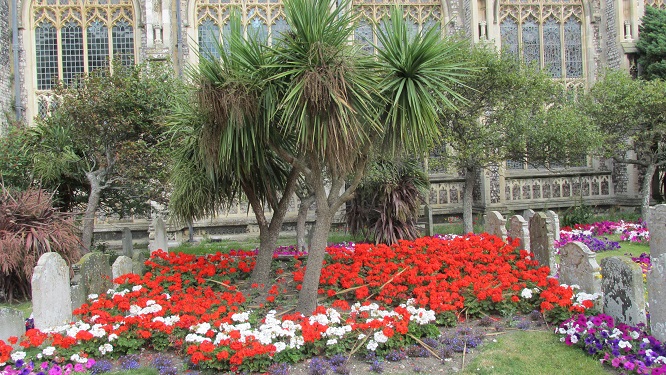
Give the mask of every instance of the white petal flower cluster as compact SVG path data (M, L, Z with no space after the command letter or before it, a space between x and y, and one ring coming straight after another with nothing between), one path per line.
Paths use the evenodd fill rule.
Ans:
M162 310L162 306L156 303L152 300L148 300L146 303L146 307L141 307L138 305L130 305L129 316L137 316L141 315L154 314Z
M524 288L521 292L521 297L525 299L529 299L533 297L533 294L531 289L529 288Z
M152 321L155 322L161 322L167 326L173 326L176 322L180 321L180 317L176 315L172 315L167 317L158 316L153 318Z
M98 348L101 355L105 355L105 354L113 352L113 346L109 343L105 343Z

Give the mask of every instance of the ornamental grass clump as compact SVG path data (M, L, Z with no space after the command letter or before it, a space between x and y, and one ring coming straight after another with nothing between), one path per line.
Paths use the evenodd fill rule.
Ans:
M11 304L13 298L28 299L31 295L31 279L34 268L42 254L49 252L58 252L68 264L72 264L79 260L80 256L79 250L80 246L78 231L71 216L61 212L54 208L53 196L44 190L31 188L24 191L11 191L2 185L0 193L0 256L0 291Z
M579 314L562 323L554 332L560 336L560 341L569 346L579 347L588 354L600 359L602 363L607 364L625 373L650 374L666 374L666 345L646 333L646 328L644 324L635 327L624 324L616 324L611 316L602 314L588 317L583 314Z

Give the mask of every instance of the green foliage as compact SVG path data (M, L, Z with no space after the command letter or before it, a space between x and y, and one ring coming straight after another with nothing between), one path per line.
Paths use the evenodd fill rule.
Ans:
M8 133L4 136L0 136L0 179L4 185L11 188L24 190L32 183L30 174L31 164L31 156L25 147L29 137L27 129L19 125L9 127Z
M417 225L420 205L424 200L429 190L428 177L415 160L379 160L374 163L360 184L346 214L348 224L352 235L365 235L365 242L373 238L376 243L395 244L401 239L412 240L420 235Z
M588 206L581 202L574 206L570 207L562 214L562 218L561 220L562 226L568 226L572 227L576 224L583 224L590 223L594 221L593 213L592 208Z
M648 6L645 9L645 14L639 27L639 39L636 45L639 52L639 57L638 62L641 69L641 77L648 80L659 79L666 79L666 10Z
M78 232L71 218L54 208L52 196L45 191L32 188L22 191L11 191L3 186L0 195L0 226L0 280L0 289L11 304L13 298L29 298L33 270L41 255L47 252L57 252L70 264L75 263L80 258L79 249Z

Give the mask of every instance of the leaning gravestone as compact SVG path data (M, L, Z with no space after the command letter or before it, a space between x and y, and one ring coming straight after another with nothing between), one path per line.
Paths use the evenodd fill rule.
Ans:
M132 258L132 273L139 275L143 275L144 273L144 264L146 260L146 257L143 251L137 251Z
M559 218L558 214L551 210L548 210L544 213L550 218L551 222L551 230L553 234L553 237L555 241L559 241L560 239L560 225Z
M119 256L115 261L112 266L112 276L113 280L120 276L125 274L132 273L133 265L132 258L125 256Z
M662 254L657 257L651 257L652 266L647 276L648 301L650 308L650 322L651 334L661 342L666 342L666 305L663 304L666 299L666 254Z
M484 228L485 232L489 234L494 235L502 239L505 243L507 239L507 233L506 224L507 220L502 216L500 212L496 211L490 211L488 214L484 215Z
M72 304L70 290L70 280L69 267L59 254L54 252L49 252L42 255L34 269L33 275L31 280L32 290L33 315L35 328L42 330L59 326L70 322L72 318Z
M79 268L80 276L79 285L81 285L83 293L86 297L91 294L98 294L106 293L112 286L112 272L108 255L97 252L90 252L92 253L85 254L77 264Z
M643 277L641 268L629 258L622 256L604 258L601 263L602 283L602 290L604 295L603 306L604 313L614 318L616 323L623 323L634 326L640 323L646 323L646 316Z
M130 229L126 227L124 227L122 233L122 239L123 255L124 255L131 258L133 255L133 242L132 233Z
M666 204L661 204L650 208L650 216L648 224L650 235L650 256L654 259L662 254L666 253Z
M572 285L578 285L583 292L590 294L601 293L601 279L600 268L596 260L596 254L590 250L588 246L581 242L575 241L565 244L560 250L560 260L559 279L561 283Z
M25 319L24 314L22 311L12 308L0 308L0 340L7 342L8 338L14 336L19 338L26 332L25 325Z
M531 209L527 209L523 211L522 217L529 223L531 218L535 215L535 211L534 211Z
M528 222L520 215L513 215L509 220L509 225L508 236L514 239L520 239L520 248L530 252L530 236L528 226Z
M541 266L549 266L551 275L556 274L557 265L555 260L553 235L551 231L551 226L550 219L542 211L533 215L529 222L530 246L530 250L533 255L533 259L537 260Z
M161 250L168 253L168 241L167 237L166 224L162 218L159 217L154 220L155 238L150 248L151 253L157 250Z

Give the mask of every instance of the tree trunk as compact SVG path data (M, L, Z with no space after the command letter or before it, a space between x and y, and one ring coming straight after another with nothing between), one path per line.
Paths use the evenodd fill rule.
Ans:
M474 229L473 224L473 192L474 186L476 179L476 168L471 167L467 167L465 170L465 183L463 193L463 230L464 234L473 233Z
M647 222L649 217L649 207L651 194L650 189L653 176L656 170L656 165L652 163L647 166L642 185L641 190L641 195L642 199L641 206L641 216L643 220Z
M310 196L303 198L300 203L298 214L296 227L297 237L297 247L299 251L309 251L309 240L307 243L305 236L307 216L310 207L314 203L315 199L314 195L310 195Z
M94 223L96 212L98 208L103 188L103 180L106 173L100 170L92 172L87 172L86 175L87 179L90 184L90 189L88 201L83 217L82 236L82 245L81 254L86 254L91 250L94 230Z
M308 255L305 274L296 309L299 312L305 315L311 315L317 307L317 302L319 281L326 250L328 235L331 227L332 219L335 212L329 209L325 202L320 202L318 198L317 203L317 217L313 231L311 247Z

